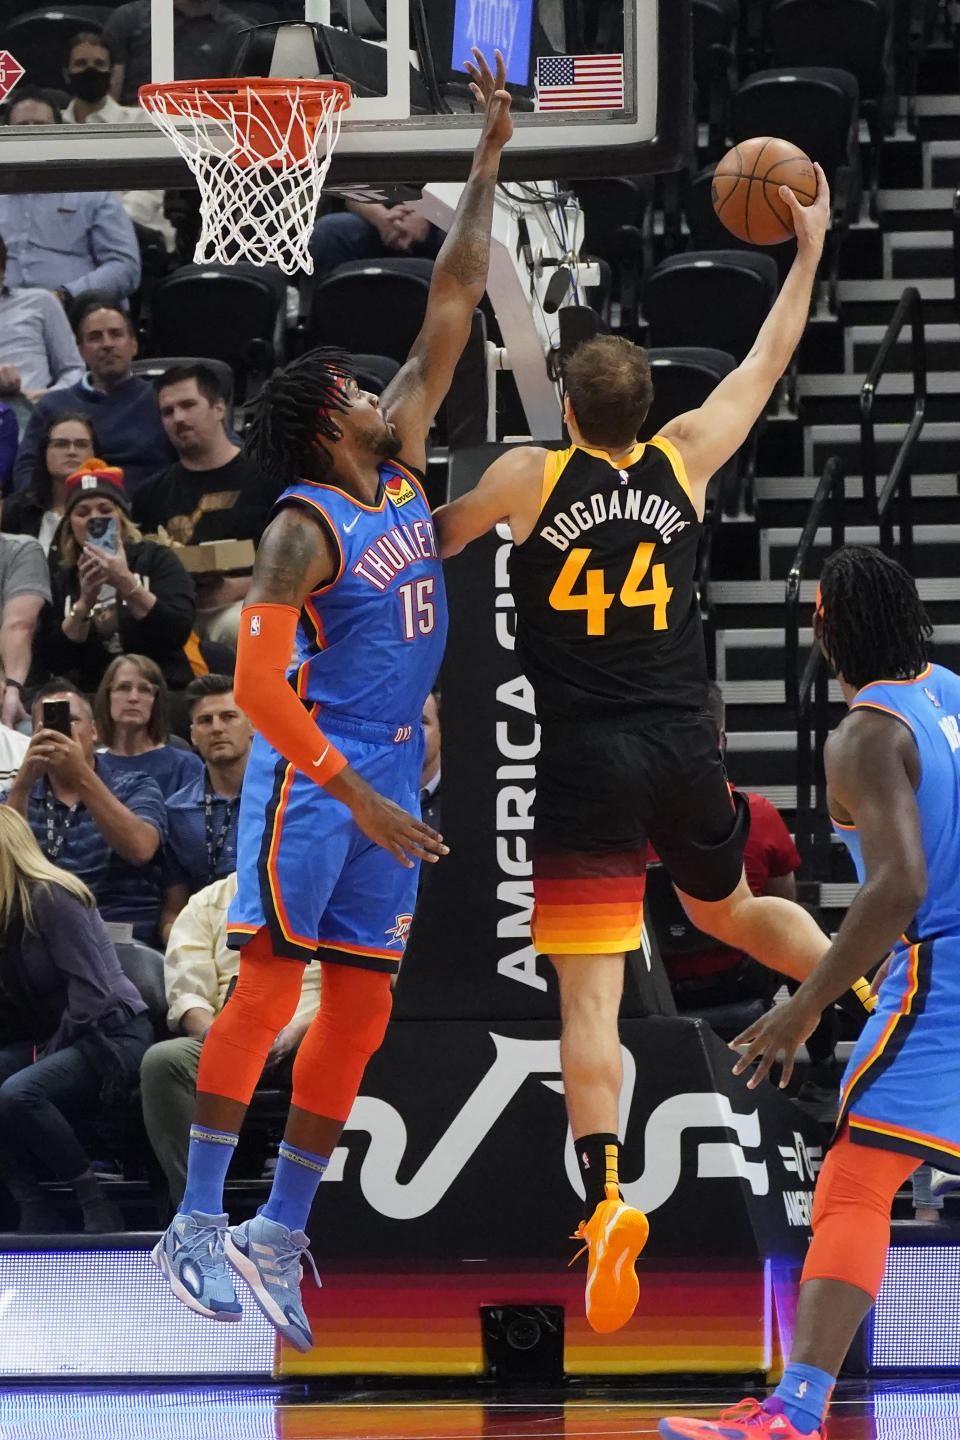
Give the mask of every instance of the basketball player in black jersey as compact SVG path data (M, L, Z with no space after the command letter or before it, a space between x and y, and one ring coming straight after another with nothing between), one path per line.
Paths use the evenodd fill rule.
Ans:
M817 199L805 209L785 187L780 192L793 214L799 245L794 263L750 353L697 410L680 415L645 445L634 441L653 397L646 352L618 337L600 336L577 347L567 363L564 417L573 445L560 453L530 445L511 450L492 464L474 490L434 515L444 557L505 520L512 531L511 583L517 614L517 650L535 692L541 735L533 843L533 944L550 957L558 973L562 1016L561 1056L567 1108L587 1197L581 1235L589 1252L586 1316L597 1331L616 1330L631 1317L639 1294L634 1261L646 1238L646 1219L622 1201L618 1179L618 1099L622 1082L618 1022L625 953L639 946L647 839L654 844L695 926L798 980L809 974L829 943L807 912L782 898L751 896L741 865L749 813L741 796L731 797L706 703L707 671L695 584L696 559L708 481L744 442L785 370L804 329L829 216L828 186L819 165Z

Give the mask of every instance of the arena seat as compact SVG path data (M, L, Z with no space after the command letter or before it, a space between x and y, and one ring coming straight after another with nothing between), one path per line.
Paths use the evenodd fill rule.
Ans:
M642 292L642 310L648 328L647 347L682 346L707 347L728 352L739 363L751 349L757 333L775 298L778 280L777 267L769 256L734 250L688 252L666 258L647 275Z
M346 262L319 280L314 289L311 318L308 325L308 345L339 345L355 354L384 355L400 364L406 360L424 320L433 261L412 257L391 257L379 260ZM437 444L474 444L485 440L486 389L486 322L482 311L475 310L469 337L438 419L434 437Z
M641 440L649 439L674 417L703 404L718 383L736 367L736 361L729 352L708 348L686 347L669 347L647 351L654 387L654 400L639 434ZM712 479L707 506L716 500L726 514L737 514L745 479L753 474L759 424L741 448Z
M740 15L739 0L692 0L693 73L697 94L697 119L708 124L708 153L718 156L722 148L736 63L736 46Z
M144 1001L157 1039L167 1038L169 1034L166 1017L168 1008L164 983L164 957L162 953L140 942L117 942L114 947L123 973L133 984Z
M151 356L185 354L223 361L234 370L239 402L246 398L262 377L283 360L285 285L268 271L254 272L253 266L184 265L158 282L153 291L147 334L147 350Z
M583 255L606 261L610 269L612 297L620 303L620 330L627 333L636 323L639 283L644 261L644 224L651 198L650 192L640 180L624 177L599 177L595 179L578 180L574 186L584 217Z

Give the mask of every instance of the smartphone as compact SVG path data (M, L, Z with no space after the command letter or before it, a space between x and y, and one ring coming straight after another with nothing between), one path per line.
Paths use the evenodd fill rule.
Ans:
M69 700L63 699L44 699L42 703L42 720L44 728L54 730L68 737L72 735L72 730Z
M95 515L89 519L87 527L87 541L109 554L116 555L118 548L118 529L116 516L99 516Z

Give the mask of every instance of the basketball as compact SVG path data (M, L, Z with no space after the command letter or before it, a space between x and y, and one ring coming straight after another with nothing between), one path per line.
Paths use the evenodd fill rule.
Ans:
M790 210L779 194L779 186L788 185L803 205L811 204L817 196L817 177L812 163L805 153L788 141L770 137L756 137L734 145L718 163L714 172L711 194L715 212L725 227L739 239L757 245L771 245L786 241L795 234Z

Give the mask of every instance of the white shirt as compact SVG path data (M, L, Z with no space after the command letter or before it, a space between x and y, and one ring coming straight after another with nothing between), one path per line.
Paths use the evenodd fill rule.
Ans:
M30 741L30 737L0 723L0 790L6 790L11 786L19 770Z

